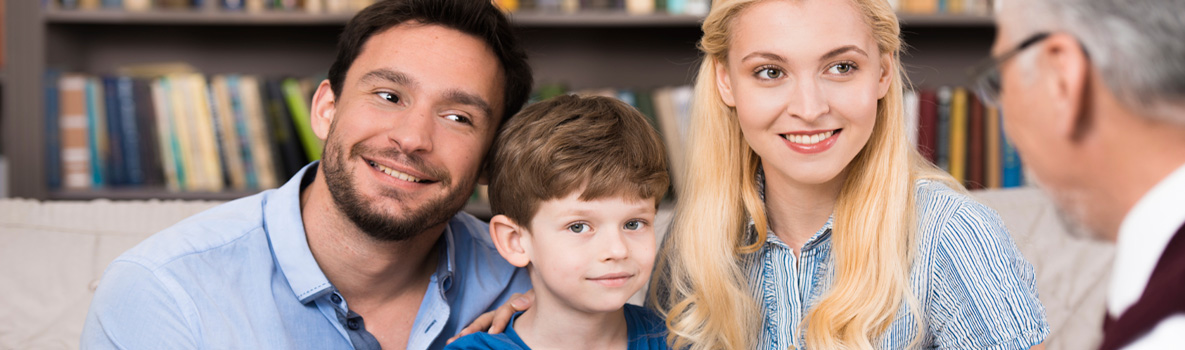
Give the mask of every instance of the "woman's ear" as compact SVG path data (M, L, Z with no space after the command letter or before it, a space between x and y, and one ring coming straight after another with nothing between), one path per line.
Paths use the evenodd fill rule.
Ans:
M725 63L718 60L713 60L714 62L715 80L722 99L725 104L730 107L734 107L736 106L731 84L731 80Z
M880 74L878 81L878 99L884 98L886 95L893 81L896 77L892 74L892 68L896 64L895 60L896 58L894 54L890 53L885 53L881 55Z
M311 126L316 136L322 140L326 140L329 130L334 118L336 106L335 97L328 79L322 81L314 95L312 103Z
M525 236L527 233L524 227L519 225L505 215L497 215L490 219L489 229L492 239L497 249L501 256L514 266L521 267L525 267L530 261L530 242Z

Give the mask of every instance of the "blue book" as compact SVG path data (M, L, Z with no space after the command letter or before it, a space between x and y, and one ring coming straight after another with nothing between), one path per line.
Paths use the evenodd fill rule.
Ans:
M950 112L952 93L952 88L944 86L939 88L937 92L938 107L937 108L937 138L935 154L935 162L937 166L945 171L950 172L950 127Z
M108 155L108 176L107 183L113 186L121 186L127 184L126 177L125 155L123 141L122 113L118 96L118 86L115 77L102 77L102 81L105 101L104 103L107 121Z
M45 102L45 115L44 119L46 134L45 142L47 183L49 190L61 188L62 171L61 146L61 127L59 123L60 105L58 83L60 76L60 72L50 68L45 74L44 78Z
M103 86L99 78L89 77L85 88L86 110L89 134L88 141L91 162L92 188L100 188L106 186L107 176L107 164L108 146L107 121L104 100Z
M1014 145L1009 140L1007 136L1001 130L1001 185L1003 188L1016 187L1024 186L1023 164L1020 157Z
M254 189L260 188L258 170L255 169L255 161L253 157L251 142L252 138L250 131L248 118L241 91L240 78L238 75L227 75L226 80L227 88L230 99L231 109L235 123L234 128L240 143L239 147L241 151L241 158L244 165L244 170L247 188Z
M132 79L126 76L114 78L118 110L117 110L121 135L122 167L123 183L127 185L142 185L145 181L145 177L140 143L141 137L138 126Z

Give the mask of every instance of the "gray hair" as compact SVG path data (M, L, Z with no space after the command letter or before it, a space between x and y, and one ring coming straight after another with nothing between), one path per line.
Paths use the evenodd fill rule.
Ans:
M1107 87L1126 106L1156 120L1185 125L1185 0L1011 0L1014 11L1007 11L1008 18L999 19L1015 25L1017 35L1030 35L1039 31L1064 32L1072 35L1078 39L1088 54L1091 62L1099 71ZM1022 10L1016 2L1024 2ZM1024 38L1010 38L1014 41Z

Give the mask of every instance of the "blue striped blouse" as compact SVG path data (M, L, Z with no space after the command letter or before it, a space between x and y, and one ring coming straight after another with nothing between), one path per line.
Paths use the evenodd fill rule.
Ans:
M918 244L910 280L912 291L920 303L920 313L926 330L919 344L924 348L957 349L1026 349L1043 341L1049 332L1044 308L1038 299L1033 266L1024 259L995 211L940 183L923 180L917 183ZM801 258L796 258L792 249L769 231L766 243L756 252L745 257L753 294L762 305L765 320L757 343L759 349L779 350L791 348L802 349L805 336L800 328L809 308L828 290L834 277L831 249L832 219L802 246ZM903 305L889 328L876 343L880 349L905 349L916 332L915 316Z

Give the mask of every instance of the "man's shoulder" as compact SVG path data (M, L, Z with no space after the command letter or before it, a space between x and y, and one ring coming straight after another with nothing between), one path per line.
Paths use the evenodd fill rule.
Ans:
M255 234L263 234L264 222L263 205L267 198L266 192L227 202L189 217L149 237L117 258L114 262L131 262L152 270L184 257L203 254L219 254L219 248L238 243L246 243L243 238Z

